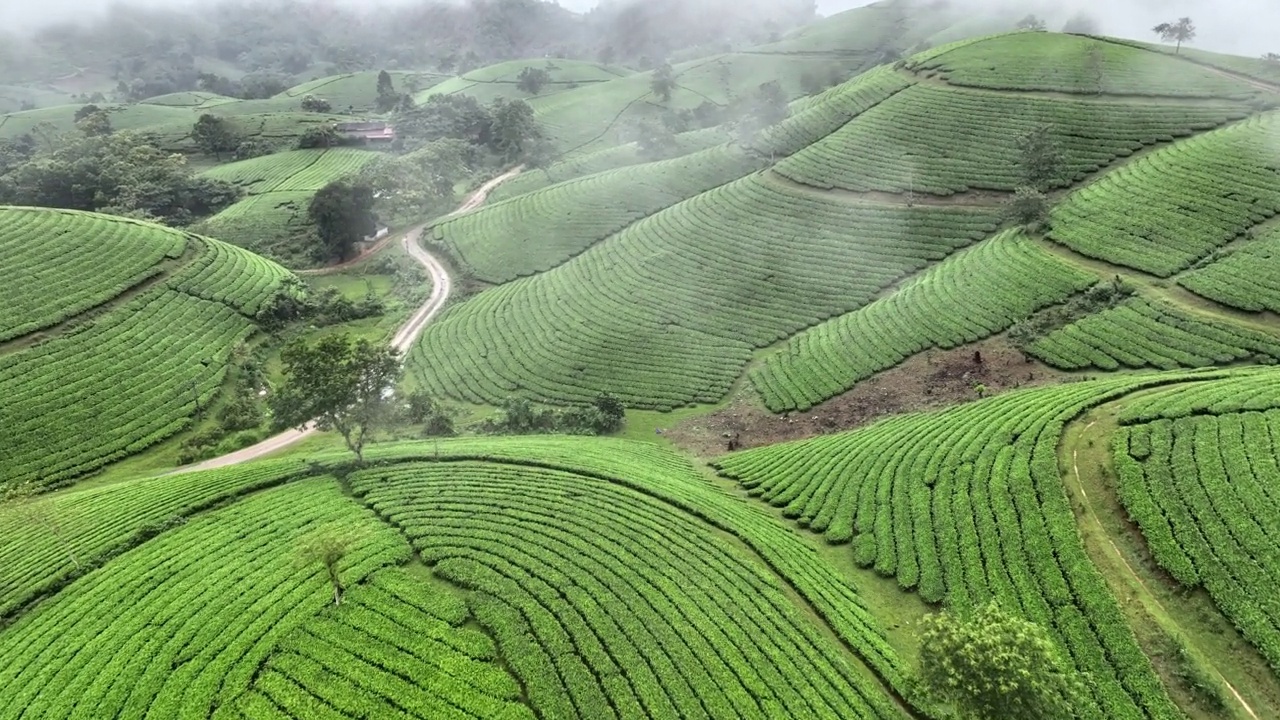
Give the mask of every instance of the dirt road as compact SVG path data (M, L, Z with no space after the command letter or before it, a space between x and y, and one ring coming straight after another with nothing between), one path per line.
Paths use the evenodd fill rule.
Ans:
M391 345L404 356L423 329L443 308L451 292L451 278L440 261L420 246L419 239L427 225L422 224L406 232L402 238L403 246L408 255L418 261L431 277L432 293L396 333ZM177 469L172 474L226 467L257 459L295 444L316 432L312 425L303 430L291 429L268 438L256 444L222 456ZM473 210L483 204L490 192L500 184L520 173L524 166L519 166L487 182L468 196L466 200L451 215Z

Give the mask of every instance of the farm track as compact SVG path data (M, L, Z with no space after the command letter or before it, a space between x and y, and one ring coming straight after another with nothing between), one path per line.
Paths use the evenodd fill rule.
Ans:
M1085 489L1086 483L1080 469L1080 451L1082 447L1104 465L1103 473L1110 472L1110 455L1106 450L1089 452L1097 440L1099 447L1109 448L1109 428L1101 428L1101 440L1089 437L1090 431L1115 407L1131 398L1131 395L1093 409L1064 428L1058 458L1068 495L1079 494L1080 503L1074 503L1081 539L1095 563L1111 583L1113 592L1118 599L1124 597L1120 583L1127 587L1149 622L1196 646L1196 635L1180 625L1173 615L1129 561L1102 519L1103 513L1122 518L1127 517L1117 498L1092 498ZM1214 676L1221 682L1244 713L1253 720L1260 720L1259 715L1225 676L1208 658L1208 653L1197 647ZM1104 570L1109 565L1123 580ZM1097 484L1106 485L1099 479L1094 479Z
M401 238L405 251L423 266L431 277L432 293L393 337L392 346L402 354L408 351L423 329L443 308L450 295L452 284L450 276L440 261L420 246L419 239L423 231L431 223L422 223L403 234ZM227 467L257 459L293 445L317 432L313 424L303 429L292 429L279 433L256 444L228 454L174 470L173 474ZM483 204L489 193L500 184L516 176L524 169L519 166L487 182L471 194L450 216L473 210Z

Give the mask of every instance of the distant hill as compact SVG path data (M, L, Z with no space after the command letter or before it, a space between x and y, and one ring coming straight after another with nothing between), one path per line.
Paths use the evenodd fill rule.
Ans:
M13 275L5 290L7 311L0 323L0 420L9 429L0 456L0 485L29 480L44 485L62 484L146 448L188 426L195 412L218 394L232 349L256 331L255 317L291 274L279 266L228 244L151 224L102 215L43 209L0 208L0 258Z

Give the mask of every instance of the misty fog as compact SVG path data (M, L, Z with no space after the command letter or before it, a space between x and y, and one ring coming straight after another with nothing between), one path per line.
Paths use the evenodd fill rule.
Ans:
M1048 0L960 0L958 4L1016 12L1037 11L1050 20L1050 29L1054 29L1080 9L1095 16L1106 34L1155 41L1150 29L1155 24L1182 16L1190 16L1197 21L1199 35L1193 47L1252 56L1271 51L1280 52L1280 40L1272 37L1273 28L1280 24L1280 3L1275 0L1067 0L1060 2ZM92 19L119 0L46 0L38 3L15 0L0 0L0 29L25 30L56 22ZM816 0L818 12L825 15L868 4L871 0ZM128 4L179 9L189 4L189 0L137 0ZM561 6L577 11L587 11L600 0L557 0ZM357 4L371 8L383 4L399 4L415 0L376 0ZM358 0L320 0L324 2L356 4Z

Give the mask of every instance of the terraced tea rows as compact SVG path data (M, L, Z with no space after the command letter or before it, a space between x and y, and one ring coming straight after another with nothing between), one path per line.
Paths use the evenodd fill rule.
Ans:
M1268 113L1235 125L1177 143L1123 166L1071 195L1051 211L1051 238L1085 255L1166 277L1181 271L1280 211L1280 114Z
M159 532L179 525L192 513L248 491L279 483L306 471L302 460L285 459L198 473L160 476L126 483L80 489L36 499L25 504L0 506L0 534L7 540L0 548L0 618L6 618L36 597L58 587L70 577L92 570L129 546Z
M850 543L854 559L933 601L944 599L950 608L964 610L992 599L1051 630L1079 672L1089 673L1092 699L1073 709L1080 718L1181 717L1137 643L1106 583L1085 554L1059 472L1058 446L1064 423L1089 407L1152 384L1177 380L1178 375L1081 383L1014 393L936 413L900 416L857 431L757 449L728 456L719 462L720 471L833 543Z
M1195 98L1224 98L1247 99L1258 94L1256 89L1245 83L1177 58L1149 51L1130 45L1063 34L1021 32L963 45L922 61L908 62L907 68L919 74L936 75L952 85L1002 90Z
M205 248L199 257L186 265L170 279L169 286L175 290L208 300L229 305L247 316L255 316L280 289L282 285L292 274L280 265L233 245L208 238L198 240Z
M64 589L0 634L0 676L6 679L0 718L89 716L98 717L208 717L246 690L274 645L332 602L332 592L320 562L300 562L296 544L315 531L358 533L361 541L341 563L342 576L350 585L379 568L408 559L408 547L391 529L383 529L366 510L344 496L334 480L315 479L268 490L172 530L115 559Z
M765 130L755 145L759 151L780 156L792 155L833 133L858 116L912 85L911 81L887 66L881 66L863 73L852 80L832 88L810 99L803 109L776 125Z
M496 284L550 269L637 220L693 196L742 177L758 167L758 163L736 149L723 146L679 158L596 174L527 194L436 225L433 235L479 279Z
M188 245L183 234L157 226L70 211L56 211L16 208L0 208L0 258L8 276L0 295L4 311L0 316L0 343L51 326L104 303L162 271L164 260L180 258Z
M683 717L763 718L784 715L863 717L899 717L878 689L846 664L839 651L788 600L775 580L697 521L645 495L599 480L551 469L472 462L428 463L365 471L353 477L353 488L406 534L438 575L472 591L470 604L479 622L492 634L541 717Z
M1209 257L1210 262L1179 275L1176 282L1197 294L1229 306L1252 312L1268 311L1280 313L1280 230L1272 229L1258 239L1242 245L1219 258Z
M1158 419L1177 419L1194 415L1218 415L1247 411L1280 408L1280 372L1275 367L1236 372L1225 379L1208 382L1187 383L1149 396L1129 400L1121 416L1121 421L1127 424L1152 421ZM1207 377L1218 377L1216 372Z
M1157 562L1185 587L1205 587L1218 607L1260 651L1274 669L1280 670L1280 601L1272 590L1280 576L1280 521L1280 470L1276 459L1280 454L1280 411L1163 420L1118 430L1114 440L1114 458L1119 481L1119 494L1128 513L1138 523Z
M352 173L377 156L374 152L350 148L297 150L269 155L219 166L204 172L203 176L236 184L244 188L252 195L274 192L318 190L331 181Z
M429 591L422 581L394 568L376 573L368 583L351 589L339 608L329 608L279 642L247 692L236 699L231 717L314 719L404 717L440 719L499 718L506 720L532 720L536 715L520 702L521 686L497 663L494 642L477 629L461 627L472 618L465 604L451 595Z
M818 187L862 191L916 192L948 195L972 189L1010 191L1020 184L1018 138L1034 129L1047 126L1064 157L1062 187L1142 148L1247 117L1248 107L1226 101L1186 104L1080 100L997 94L984 91L916 84L883 100L842 127L778 163L776 171L793 180Z
M1193 315L1169 303L1132 299L1118 306L1085 318L1053 332L1030 345L1028 352L1052 366L1072 370L1093 367L1105 370L1116 370L1122 367L1172 369L1183 367L1205 367L1258 358L1280 359L1280 340L1268 334L1226 322Z
M640 221L549 272L492 289L455 308L426 329L409 362L414 380L434 394L478 402L497 402L514 393L552 401L586 402L602 391L610 391L634 407L666 408L720 399L747 362L752 348L767 346L807 326L865 304L878 290L988 234L998 222L996 209L906 207L835 200L756 174L697 196Z
M922 273L894 293L852 313L829 320L794 337L749 374L753 384L771 411L803 410L853 387L856 383L931 347L949 348L976 341L1002 331L1041 308L1062 301L1093 284L1097 277L1079 270L1041 250L1020 233L1012 230L957 254Z

